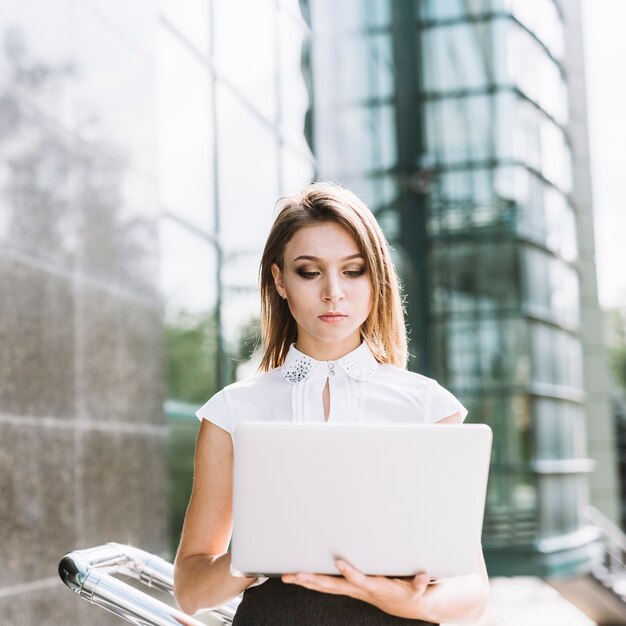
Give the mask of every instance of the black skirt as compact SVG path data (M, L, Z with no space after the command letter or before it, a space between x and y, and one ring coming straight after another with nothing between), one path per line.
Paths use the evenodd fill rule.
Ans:
M323 593L307 589L298 585L283 583L280 578L271 578L262 584L247 589L238 608L232 626L344 626L439 626L420 620L402 618L388 614L368 603L347 596Z

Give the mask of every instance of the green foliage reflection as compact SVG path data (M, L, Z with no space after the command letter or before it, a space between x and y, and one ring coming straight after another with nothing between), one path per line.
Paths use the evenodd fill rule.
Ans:
M609 353L609 359L610 365L614 379L622 394L626 394L626 309L615 308L611 310L607 311L607 341Z
M165 323L166 363L168 398L180 402L180 409L175 415L168 412L169 430L169 448L171 529L170 544L173 553L177 549L185 513L191 492L193 476L193 465L195 442L198 426L194 411L217 391L217 329L214 311L195 313L181 311Z
M166 351L166 363L169 406L167 413L169 425L170 506L171 514L171 528L170 545L173 553L177 550L184 518L192 487L195 442L199 424L194 414L195 410L218 391L217 362L218 358L217 339L217 328L215 312L195 313L182 311L165 323ZM259 343L258 320L252 320L238 332L239 339L229 355L226 375L229 382L235 380L237 364L249 360Z
M202 404L217 391L217 335L214 311L199 314L182 311L165 326L168 397L179 401Z

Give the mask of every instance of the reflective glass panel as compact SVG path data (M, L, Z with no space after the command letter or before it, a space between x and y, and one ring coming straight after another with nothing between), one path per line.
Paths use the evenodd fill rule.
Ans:
M420 37L423 74L423 88L427 91L449 91L484 88L503 81L501 63L502 55L494 53L497 43L494 39L496 33L494 24L492 20L483 22L454 24L424 29Z
M144 52L149 59L153 59L154 49L154 40L158 8L153 0L135 0L129 3L125 0L91 0L87 3L92 5L97 15L110 24L123 36L134 49ZM38 3L39 7L46 6L46 3ZM194 0L198 3L202 0ZM55 32L52 28L50 32Z
M280 117L281 131L287 140L304 154L309 152L304 136L305 115L309 105L309 95L305 82L302 65L303 44L308 36L302 18L297 20L292 13L287 13L283 10L277 13L278 43L278 60L280 76Z
M582 385L582 347L578 338L563 330L540 322L532 321L530 327L532 374L532 381L534 382L580 389Z
M173 318L181 311L196 314L214 312L217 290L217 257L215 247L205 240L198 237L175 222L164 218L160 225L161 263L161 282L166 311L166 318Z
M435 357L437 377L453 389L468 391L487 388L508 387L514 384L522 384L528 381L528 372L526 356L525 332L522 320L511 318L496 318L492 317L474 318L457 316L455 319L443 320L436 325L436 342Z
M441 192L447 201L462 203L470 202L475 205L489 204L493 201L491 179L491 170L480 168L472 168L472 169L444 172L440 176L438 181L441 185Z
M181 2L174 0L159 0L159 7L162 18L192 47L208 59L210 52L209 48L210 44L209 34L210 26L210 17L209 13L210 3L206 0L188 0Z
M513 94L502 93L494 96L480 95L427 101L424 107L426 138L429 153L437 163L465 163L508 156L511 130L515 128L513 118Z
M210 96L210 82L207 69L194 58L168 30L160 28L159 37L159 137L160 141L159 164L161 197L164 210L175 214L208 232L214 229L214 209L213 192L214 188L212 146L214 139L211 121L212 113L212 102Z
M515 247L505 242L484 241L480 246L465 242L453 244L447 243L433 247L431 258L432 266L432 284L436 289L433 302L436 311L456 313L480 313L485 314L507 309L515 310L519 303L518 285L517 252Z
M507 4L515 18L535 34L558 60L563 56L564 48L564 33L563 22L558 10L555 0L534 0L530 2L526 0L507 0Z
M417 3L422 19L449 19L481 14L502 10L506 5L506 0L418 0Z
M22 97L35 106L40 114L68 129L72 122L72 89L75 78L73 68L76 52L73 48L72 27L72 1L60 0L54 4L21 2L0 2L0 24L2 24L0 53L0 99L6 94Z
M391 5L394 0L344 0L340 3L333 0L317 0L310 3L311 15L311 20L316 31L343 30L359 31L368 28L383 28L389 25L391 18Z
M496 197L514 204L517 208L517 228L520 235L546 247L567 262L574 262L577 257L576 219L574 212L565 195L531 171L522 167L498 167L494 174L494 193Z
M541 171L543 175L565 193L567 193L571 190L572 182L572 169L571 156L568 144L564 134L561 129L548 120L542 120L540 127L541 157Z
M156 69L154 63L141 52L131 48L121 36L86 3L75 3L73 7L74 81L73 119L76 134L86 143L118 160L137 173L156 179L157 159L156 132Z
M223 76L242 96L255 106L262 115L272 122L276 121L277 109L277 98L276 75L277 71L276 44L276 6L271 0L258 0L251 2L244 0L229 0L212 3L213 17L214 53L219 77Z
M278 143L276 135L228 88L218 85L217 95L218 151L220 214L220 235L226 253L242 250L258 249L269 231L273 208L279 194L278 157Z
M391 35L384 33L364 34L352 30L344 34L331 33L321 34L313 47L314 63L315 70L314 75L317 87L315 94L316 103L323 107L332 104L339 106L354 105L369 99L389 99L394 93L393 54ZM328 88L329 83L333 88Z
M294 193L313 181L315 173L312 159L303 158L299 153L296 153L283 145L280 150L280 179L282 187L279 191L279 195L284 195Z
M567 124L567 93L564 78L559 68L546 51L536 39L514 21L508 20L500 24L505 31L507 67L506 71L507 81L515 85L526 95L557 120L559 124Z
M536 458L541 459L561 459L580 458L586 455L584 414L582 405L576 403L553 398L537 397L533 399L534 415L534 424L536 447Z
M360 108L339 110L333 115L319 115L316 134L319 139L316 144L319 161L323 169L319 172L322 176L327 175L333 178L357 177L363 172L382 170L392 168L396 161L395 124L395 111L392 105L383 105L367 108Z
M544 203L546 219L546 234L545 243L549 248L557 253L565 260L569 262L575 261L578 257L576 219L572 206L568 204L564 196L554 188L546 186L544 193Z
M97 159L86 158L84 147L77 145L62 127L45 119L22 99L4 95L0 84L0 101L2 105L0 152L0 248L6 252L11 251L61 267L70 272L74 269L76 251L80 246L77 210L87 210L76 203L76 193L93 184L91 179L98 175ZM104 187L118 191L119 176L109 178L106 174L99 180ZM80 171L90 175L87 181L71 177L73 171ZM75 187L69 184L70 180L78 181ZM119 210L119 203L115 202L115 213Z
M578 530L580 522L581 487L586 490L585 484L587 480L586 476L572 475L545 475L540 477L538 488L540 503L539 509L540 517L540 538L558 537Z
M556 317L565 326L572 328L578 328L580 321L580 294L579 279L577 271L559 259L553 258L550 263L549 270L549 279L551 286L550 308L554 313Z

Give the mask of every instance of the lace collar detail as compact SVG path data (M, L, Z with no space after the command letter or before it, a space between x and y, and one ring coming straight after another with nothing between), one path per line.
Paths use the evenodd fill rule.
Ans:
M366 343L362 342L360 346L343 357L334 361L318 361L296 349L293 343L281 368L282 377L289 383L294 384L305 380L314 369L321 366L327 371L332 364L338 364L345 373L352 378L359 381L367 381L372 377L379 365Z

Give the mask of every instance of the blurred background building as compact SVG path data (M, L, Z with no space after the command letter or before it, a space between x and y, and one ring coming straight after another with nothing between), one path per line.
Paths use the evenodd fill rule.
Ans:
M457 0L223 0L108 3L97 0L31 0L0 7L0 494L0 624L116 624L117 619L92 609L62 588L55 569L65 551L111 541L127 542L172 559L189 494L197 423L192 412L223 385L253 373L258 312L257 267L276 199L319 177L345 183L370 204L391 242L408 296L411 368L439 379L465 402L473 420L490 424L495 436L484 540L490 573L549 578L567 597L583 598L597 623L626 607L602 580L607 528L621 522L614 425L596 285L579 0ZM582 513L589 502L597 508L592 521Z
M502 556L505 570L511 572L512 545L518 567L525 570L537 556L549 570L578 560L594 540L579 517L579 507L586 501L592 465L587 454L597 460L592 500L614 520L618 515L614 443L595 283L584 86L578 6L575 2L445 2L343 3L341 11L331 1L310 1L314 35L314 142L321 178L338 178L370 199L394 244L409 297L413 367L444 382L466 402L474 419L491 424L496 436L485 531L492 552L492 569Z

